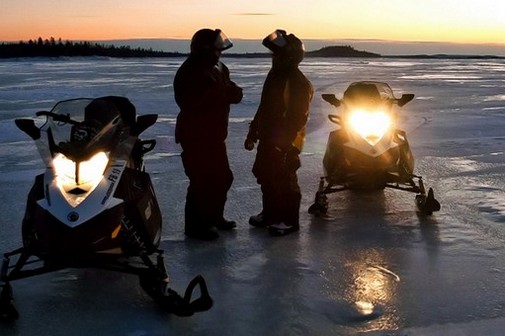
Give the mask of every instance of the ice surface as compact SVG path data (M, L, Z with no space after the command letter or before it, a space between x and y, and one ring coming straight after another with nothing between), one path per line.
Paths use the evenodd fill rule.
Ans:
M362 332L377 335L502 335L505 328L505 60L309 59L300 67L316 87L299 177L303 194L300 233L274 239L263 230L249 227L246 220L261 209L261 193L251 172L254 154L241 149L248 125L257 107L263 83L270 64L268 59L224 59L235 81L245 89L243 103L232 107L228 143L229 157L235 177L226 208L227 217L240 223L235 231L223 233L218 241L207 243L186 240L183 234L184 197L188 182L180 161L180 147L174 143L174 124L178 109L173 99L172 80L183 59L143 59L71 58L67 59L25 59L0 61L0 181L2 186L0 232L0 251L7 251L20 246L20 225L28 192L35 174L42 172L42 165L32 141L14 126L13 119L33 116L36 111L51 108L58 100L107 95L125 95L136 105L139 114L158 113L160 118L157 124L146 132L144 138L156 138L158 145L146 158L147 169L152 175L164 218L163 247L173 288L181 292L192 277L203 274L216 303L210 311L187 318L172 317L161 311L141 289L135 277L92 270L69 270L13 282L16 302L22 317L15 324L0 325L0 335L354 335ZM388 82L397 95L415 92L416 98L404 108L401 119L416 159L416 171L435 192L443 209L428 219L415 213L413 194L390 190L376 193L343 193L331 196L328 217L314 219L306 212L313 199L322 169L322 158L331 126L326 117L333 109L319 98L321 93L334 93L339 97L349 83L358 80L378 80Z

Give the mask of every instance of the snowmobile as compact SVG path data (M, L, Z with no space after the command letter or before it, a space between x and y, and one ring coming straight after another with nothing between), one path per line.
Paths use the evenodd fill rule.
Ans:
M44 122L41 126L37 126L34 119L15 119L16 126L33 139L46 167L44 173L37 176L28 196L25 213L22 223L22 247L4 254L0 275L0 320L15 320L20 316L14 305L11 281L68 268L94 268L133 274L139 277L141 287L168 312L181 316L189 316L196 312L210 309L212 302L203 277L198 276L190 282L183 298L168 286L168 275L164 263L163 250L159 249L162 225L162 216L149 175L145 171L143 156L155 147L155 140L140 140L139 135L157 121L157 114L136 116L136 108L126 97L108 96L93 99L81 98L58 102L50 111L41 111L36 113ZM198 285L201 297L191 301L193 291ZM17 261L11 266L11 258Z
M344 106L341 114L329 114L328 119L340 128L330 132L325 153L323 159L324 176L320 178L319 184L314 203L309 207L308 212L317 216L326 214L328 207L327 194L348 190L380 190L387 187L416 193L415 202L420 213L430 215L435 211L440 210L440 203L435 199L433 189L426 191L422 177L414 174L414 159L408 143L406 132L397 128L397 114L395 105L401 108L414 98L414 94L404 94L399 98L395 98L393 91L387 83L372 81L353 82L345 91L342 99L337 99L334 94L323 94L321 98L335 107Z

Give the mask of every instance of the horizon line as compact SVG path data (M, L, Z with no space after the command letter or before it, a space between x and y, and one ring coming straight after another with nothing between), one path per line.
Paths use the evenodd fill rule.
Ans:
M473 45L484 45L505 46L505 43L499 42L461 42L457 41L415 40L391 40L387 39L359 38L303 38L302 41L344 41L367 42L398 43L435 44ZM54 36L46 37L37 36L36 38L30 38L25 41L36 40L40 37L44 40L54 38L55 40L74 41L91 41L95 42L106 41L131 41L146 40L144 41L161 40L190 41L192 37L135 37L117 38L95 39L73 39L57 37ZM251 38L229 37L233 41L261 41L263 38ZM24 39L16 39L14 40L0 40L0 42L24 42ZM256 15L272 15L270 14L253 14ZM252 15L244 13L243 15ZM236 14L239 15L243 14Z

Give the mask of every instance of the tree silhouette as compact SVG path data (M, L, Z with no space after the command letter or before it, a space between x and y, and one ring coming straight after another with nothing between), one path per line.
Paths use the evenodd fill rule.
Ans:
M63 43L60 37L57 43L54 37L45 40L41 37L37 37L36 42L30 39L27 43L21 41L18 43L4 43L0 44L0 58L31 57L52 57L91 56L120 57L166 57L183 56L179 53L173 52L152 51L152 49L132 48L128 46L117 47L113 45L103 45L95 43L91 43L86 41L82 42L77 42L67 41Z

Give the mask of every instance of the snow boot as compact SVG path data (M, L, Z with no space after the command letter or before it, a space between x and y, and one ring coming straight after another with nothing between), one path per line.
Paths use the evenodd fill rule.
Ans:
M227 220L223 218L222 220L218 222L214 225L217 229L222 230L231 230L235 228L237 226L235 221L233 221Z
M280 223L273 224L268 227L269 231L270 234L274 236L283 236L293 232L295 232L299 230L299 225L288 225L282 222Z
M257 215L251 216L249 220L249 224L255 227L259 227L261 228L268 227L270 223L268 223L265 219L263 215L263 212L262 212Z

